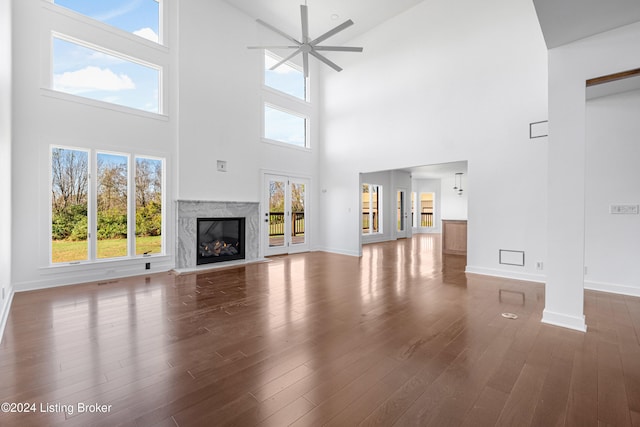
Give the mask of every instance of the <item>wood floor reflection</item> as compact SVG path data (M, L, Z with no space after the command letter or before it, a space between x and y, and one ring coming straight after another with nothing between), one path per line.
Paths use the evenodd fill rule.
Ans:
M1 426L117 426L328 425L539 426L640 426L640 299L586 291L585 306L589 331L585 334L539 323L544 304L544 285L464 273L465 257L441 255L437 235L417 235L410 239L364 246L361 258L318 252L270 258L270 262L180 276L169 273L16 294L0 351L0 401L37 404L35 413L0 413ZM78 413L78 403L112 405L106 413ZM516 321L502 318L503 311L518 314Z

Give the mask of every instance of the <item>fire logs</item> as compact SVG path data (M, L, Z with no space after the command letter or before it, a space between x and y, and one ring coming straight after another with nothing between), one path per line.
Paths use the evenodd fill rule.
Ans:
M214 241L200 244L200 252L201 256L205 257L214 256L230 256L238 254L237 246L239 245L239 242L232 244L227 243L223 240L214 240Z

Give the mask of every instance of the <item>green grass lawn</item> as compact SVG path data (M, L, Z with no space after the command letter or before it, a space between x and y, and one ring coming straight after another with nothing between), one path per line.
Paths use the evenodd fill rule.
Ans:
M80 261L88 259L88 249L86 241L73 241L60 240L52 242L52 259L53 263ZM127 239L107 239L98 241L98 258L122 257L127 255ZM140 255L146 252L153 253L161 253L161 236L154 236L152 237L138 237L136 240L136 255Z

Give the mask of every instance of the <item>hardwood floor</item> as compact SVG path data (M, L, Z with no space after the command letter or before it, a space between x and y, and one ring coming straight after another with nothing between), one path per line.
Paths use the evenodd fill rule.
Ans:
M411 239L365 246L362 259L319 252L271 258L270 262L180 276L169 273L16 294L0 350L0 402L36 404L35 413L0 413L1 426L206 426L409 425L440 426L640 426L640 298L585 292L585 309L589 331L585 334L539 323L544 304L544 287L539 284L465 274L463 256L440 256L439 236L419 235ZM108 405L106 413L78 413L78 403ZM502 318L502 311L518 314L516 321Z

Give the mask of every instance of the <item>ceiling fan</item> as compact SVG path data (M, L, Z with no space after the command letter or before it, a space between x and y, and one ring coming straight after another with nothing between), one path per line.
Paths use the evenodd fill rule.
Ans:
M309 76L308 58L310 54L324 63L339 72L342 68L318 52L321 51L363 52L363 47L325 46L319 46L320 43L354 24L350 19L312 40L309 38L308 17L308 9L306 5L300 5L301 13L302 37L302 41L300 41L260 19L255 20L260 24L294 43L296 45L276 46L250 46L249 49L295 49L294 52L271 67L270 70L274 70L281 65L287 62L300 53L303 55L303 68L305 77Z

